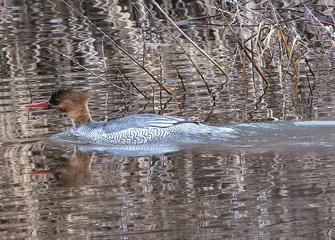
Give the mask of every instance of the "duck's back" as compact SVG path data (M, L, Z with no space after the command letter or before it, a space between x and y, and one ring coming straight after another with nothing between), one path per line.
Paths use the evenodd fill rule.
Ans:
M137 128L141 129L146 128L167 128L175 126L180 124L191 123L196 124L200 124L198 121L188 120L172 117L168 116L164 116L153 114L136 114L132 115L122 118L113 120L106 122L105 129L106 133L116 132L124 130L131 128Z

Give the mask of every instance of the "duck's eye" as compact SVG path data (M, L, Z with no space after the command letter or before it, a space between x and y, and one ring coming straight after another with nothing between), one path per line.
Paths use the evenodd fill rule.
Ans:
M60 102L60 100L58 99L54 99L52 102L53 105L58 105Z

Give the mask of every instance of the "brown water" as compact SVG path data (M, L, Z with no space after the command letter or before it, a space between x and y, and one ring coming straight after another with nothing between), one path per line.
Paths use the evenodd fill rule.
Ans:
M75 151L72 145L59 146L46 140L50 135L63 131L71 125L68 117L51 109L24 109L23 105L30 102L28 82L33 96L33 101L46 100L54 89L66 83L93 91L90 105L92 116L97 122L136 113L156 113L186 118L193 117L207 124L221 126L233 123L275 120L335 120L335 97L334 50L331 37L323 26L335 25L330 18L328 23L312 21L302 6L298 20L287 22L287 27L296 31L305 52L296 52L307 57L312 71L302 58L297 60L300 78L298 82L288 58L280 58L278 54L266 64L255 56L271 84L266 89L262 79L239 50L234 36L220 18L202 19L188 23L185 19L217 14L214 1L163 1L162 8L180 25L184 32L223 67L231 77L228 84L223 74L178 32L151 4L147 5L180 42L195 63L215 97L214 101L199 74L170 34L149 14L140 1L77 1L70 3L78 12L60 1L6 1L0 3L0 43L1 49L0 80L0 239L268 239L335 239L334 218L335 143L332 129L320 128L320 135L311 136L311 143L324 137L327 144L305 146L282 144L268 149L259 143L257 148L226 148L222 146L196 146L177 151L139 157ZM158 80L163 79L167 89L173 93L172 97L165 93L151 77L134 64L92 24L94 24L154 74ZM255 18L265 5L241 1L239 7L243 14L246 7L254 9L247 17ZM73 59L97 75L136 94L121 93L69 59ZM245 23L242 33L246 40L250 30L247 19L240 19L240 23L232 25L235 30ZM28 173L51 168L53 174L32 175ZM118 67L126 76L116 75ZM280 43L272 41L271 46L276 47ZM147 96L147 101L134 86ZM282 138L277 143L284 143L288 139ZM182 82L173 65L179 70ZM333 3L322 1L320 5ZM297 135L293 130L291 137Z

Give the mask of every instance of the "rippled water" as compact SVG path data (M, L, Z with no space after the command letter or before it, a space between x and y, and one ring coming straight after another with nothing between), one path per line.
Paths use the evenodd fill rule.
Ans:
M288 58L271 59L263 69L270 82L268 89L248 61L246 66L234 36L218 18L204 19L200 17L217 14L214 1L162 1L158 3L192 40L217 61L230 75L229 84L222 73L171 26L152 4L147 5L172 33L172 36L148 13L141 1L67 1L74 9L59 1L6 1L0 3L0 41L1 51L0 74L0 239L280 239L335 239L333 197L335 162L334 138L335 99L334 50L331 44L331 37L317 21L312 23L304 8L298 9L302 15L288 27L296 30L304 50L309 62L297 61L300 77L298 82ZM53 134L66 130L71 124L64 114L51 109L24 109L23 105L32 101L47 100L53 90L64 84L69 84L92 91L90 106L92 117L98 122L137 113L153 113L197 119L209 125L238 127L241 131L237 138L224 144L213 143L182 146L166 146L156 145L150 150L141 148L117 150L105 147L57 144L47 138ZM100 30L104 31L114 41L153 73L174 95L167 95L153 79L125 56ZM213 94L209 93L201 76L175 41L175 36L198 67ZM133 93L129 94L105 83L103 79ZM247 35L247 23L245 18L232 28L242 25ZM241 12L251 2L239 1ZM333 24L331 19L318 18L325 24ZM245 15L257 13L260 9L256 2L254 10ZM290 123L298 120L303 122L297 125ZM31 99L27 82L33 94ZM332 2L319 2L330 6ZM283 123L271 123L280 119ZM290 45L293 40L287 35Z

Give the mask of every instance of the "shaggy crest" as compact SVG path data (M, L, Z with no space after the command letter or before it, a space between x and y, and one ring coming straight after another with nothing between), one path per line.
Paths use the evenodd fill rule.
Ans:
M89 95L88 91L77 91L71 86L65 85L67 86L63 86L57 90L53 92L49 100L49 103L53 105L57 105L65 98L71 98L72 101L77 102L86 101L89 99Z

